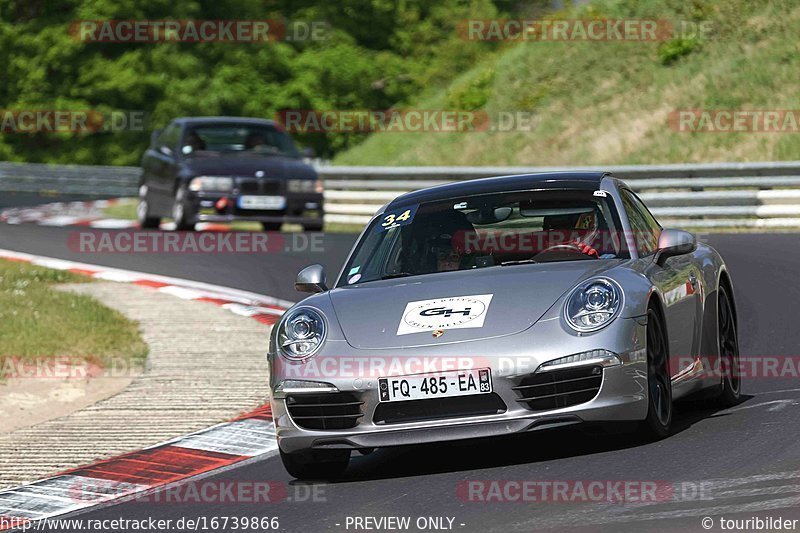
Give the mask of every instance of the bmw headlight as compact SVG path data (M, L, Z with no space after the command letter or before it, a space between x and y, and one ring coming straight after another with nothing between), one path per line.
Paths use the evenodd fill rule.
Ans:
M193 191L212 191L227 192L232 190L233 186L233 180L231 177L211 176L199 176L191 180L189 184L189 189Z
M290 179L287 183L287 191L294 193L323 193L324 188L321 180L305 179Z
M623 302L622 290L618 284L612 280L605 278L596 278L584 282L573 290L568 299L565 309L565 318L570 327L580 332L589 332L598 330L608 325L620 312Z
M322 315L314 309L301 307L292 311L283 319L279 328L277 340L279 349L284 356L291 360L303 360L315 354L323 344L326 334L326 326Z

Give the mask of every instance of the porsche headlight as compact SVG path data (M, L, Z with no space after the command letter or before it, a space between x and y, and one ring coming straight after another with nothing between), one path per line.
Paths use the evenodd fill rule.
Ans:
M598 330L609 324L619 313L622 307L623 299L622 290L616 282L605 278L596 278L587 281L575 288L568 298L565 310L565 318L570 327L580 332L589 332Z
M319 350L325 340L326 332L325 322L321 314L312 308L299 308L290 312L281 323L277 336L278 345L282 355L291 360L302 360L312 356Z

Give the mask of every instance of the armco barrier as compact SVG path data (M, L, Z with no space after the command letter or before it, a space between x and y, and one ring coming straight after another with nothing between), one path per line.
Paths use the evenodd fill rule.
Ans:
M560 170L606 170L625 180L643 198L664 225L703 228L742 227L759 228L800 227L800 161L784 162L728 163L579 167L365 167L319 166L318 171L325 182L326 221L347 224L365 224L380 206L402 193L429 186L456 181L492 176ZM137 167L74 166L13 163L0 163L0 192L51 192L113 196L135 196L140 172Z

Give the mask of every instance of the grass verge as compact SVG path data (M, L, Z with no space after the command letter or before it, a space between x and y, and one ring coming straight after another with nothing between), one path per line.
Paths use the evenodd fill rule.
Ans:
M0 379L7 368L7 359L12 358L24 361L41 361L48 358L65 357L80 359L106 367L113 361L124 361L131 366L140 366L144 361L149 349L140 336L138 325L118 312L103 305L91 297L54 290L54 284L92 282L89 278L64 271L54 270L13 261L0 260Z

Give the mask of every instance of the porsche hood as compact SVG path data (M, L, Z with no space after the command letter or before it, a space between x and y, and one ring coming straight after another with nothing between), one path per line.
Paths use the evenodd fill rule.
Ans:
M527 329L542 317L563 294L585 279L603 272L617 265L619 261L576 261L566 262L492 267L491 272L481 269L459 271L372 282L335 289L329 293L335 313L347 342L356 349L393 349L477 340L514 334Z

